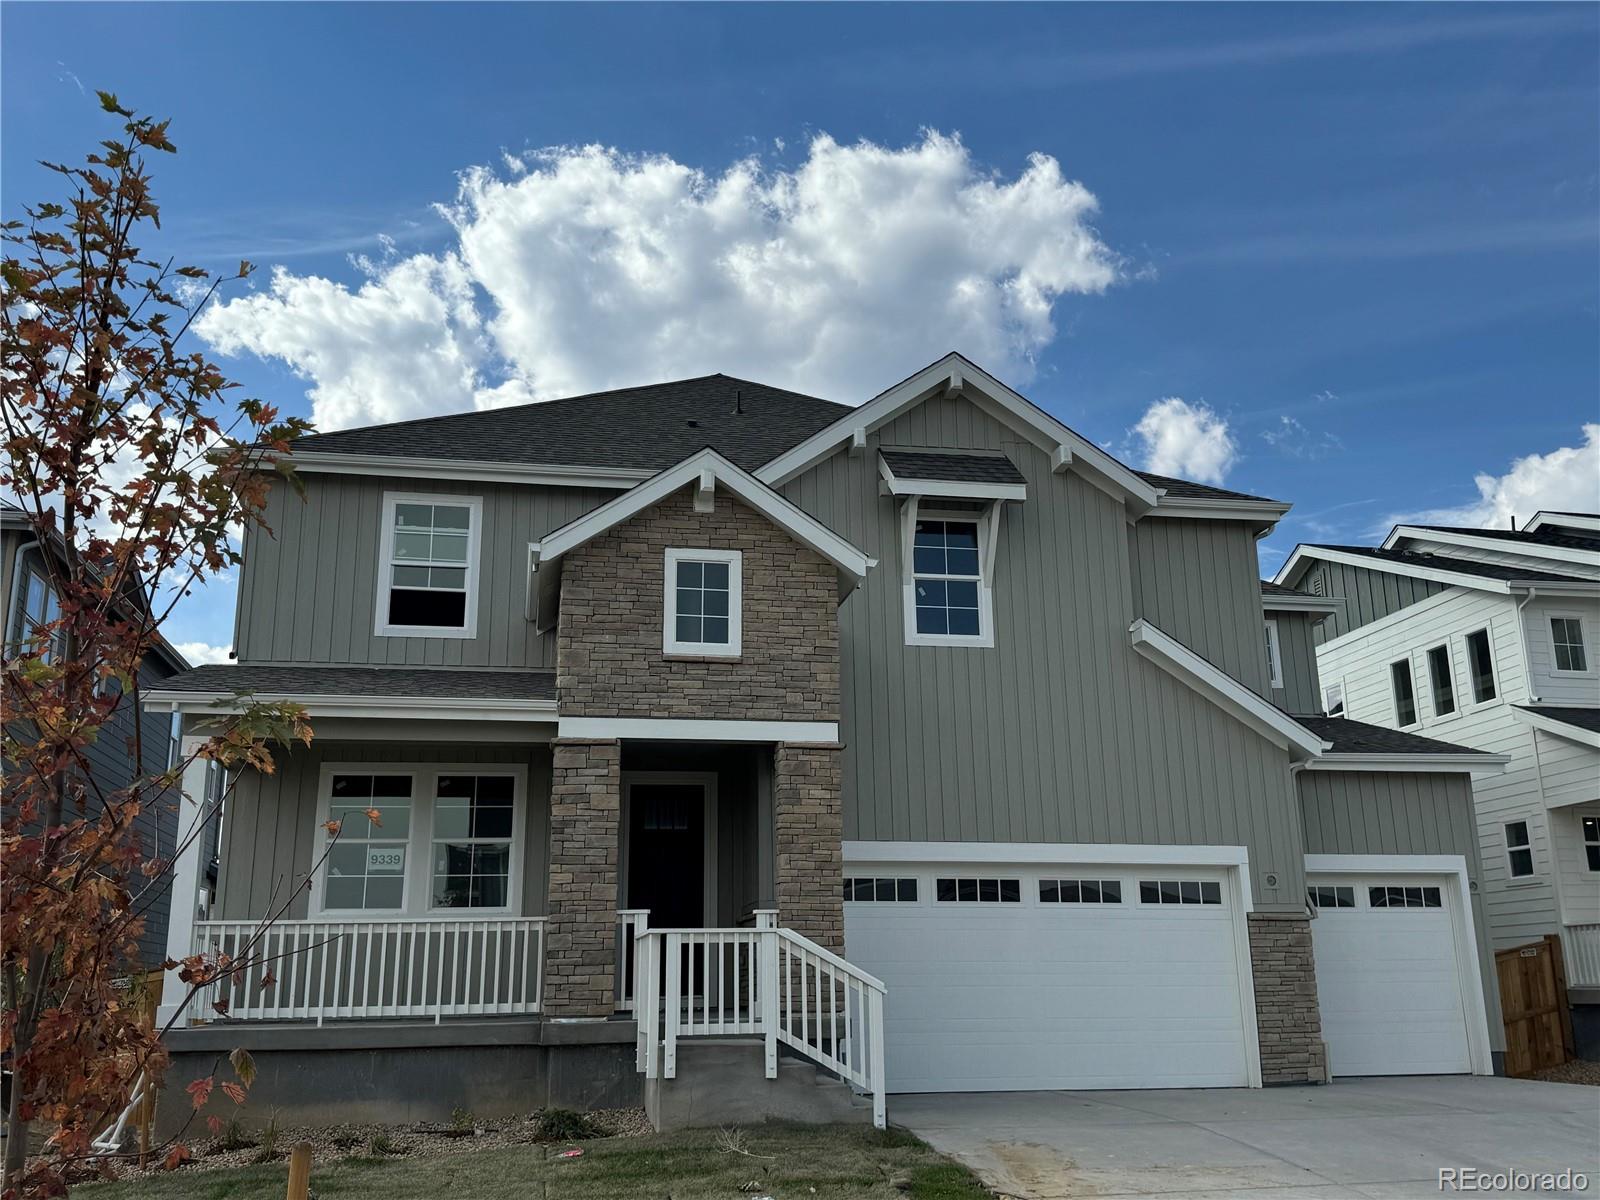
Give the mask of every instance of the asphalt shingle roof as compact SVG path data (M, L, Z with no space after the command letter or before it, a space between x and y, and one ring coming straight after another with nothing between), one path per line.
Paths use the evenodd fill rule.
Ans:
M1230 490L1172 477L1140 471L1135 473L1147 482L1166 491L1168 495L1178 498L1203 499L1222 499L1274 503L1281 503L1266 497Z
M553 671L497 671L338 666L318 667L209 664L187 670L161 681L160 690L234 695L241 692L303 696L331 695L432 697L444 699L504 699L553 700L557 696Z
M484 462L618 467L653 471L663 469L709 445L744 469L754 470L850 411L845 405L720 374L706 377L617 390L521 406L448 415L313 435L297 440L295 450L387 456L410 456Z
M1445 570L1499 580L1519 580L1557 582L1595 582L1582 577L1536 570L1516 565L1458 558L1441 554L1420 554L1412 552L1351 545L1309 544L1307 548L1333 550L1341 553L1365 556L1375 560Z
M1485 752L1401 731L1394 730L1341 717L1294 715L1293 719L1333 746L1330 753L1413 754L1480 754Z
M1600 708L1587 707L1530 705L1516 705L1519 709L1590 732L1600 733Z
M1514 531L1510 530L1428 525L1410 527L1434 532L1458 534L1529 544L1568 549L1600 551L1600 536L1577 534L1546 529Z
M1025 478L1010 459L1002 454L952 453L882 449L880 455L897 478L968 482L983 482L1005 484L1025 484Z

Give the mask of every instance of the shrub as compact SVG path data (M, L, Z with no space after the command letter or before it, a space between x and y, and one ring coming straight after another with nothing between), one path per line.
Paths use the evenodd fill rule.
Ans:
M588 1116L574 1111L558 1108L548 1108L538 1112L534 1119L536 1139L546 1141L576 1141L604 1137L607 1133Z

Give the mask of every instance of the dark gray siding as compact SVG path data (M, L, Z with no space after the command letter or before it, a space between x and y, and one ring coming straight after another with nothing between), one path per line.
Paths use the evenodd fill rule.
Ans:
M1481 897L1483 878L1469 775L1459 774L1391 773L1304 771L1298 777L1307 854L1463 855L1472 887L1472 905L1491 1045L1497 1052L1505 1047L1491 939Z
M1260 695L1267 695L1269 688L1256 542L1252 529L1241 521L1145 519L1129 527L1134 611Z
M1125 508L1074 472L1051 473L1047 456L965 401L945 398L915 408L868 439L871 445L1005 449L1029 482L1028 500L1006 506L996 564L994 649L905 646L896 501L879 495L875 454L837 454L782 487L784 494L881 561L841 610L842 682L846 838L873 840L1166 843L1248 845L1258 907L1297 911L1302 903L1301 836L1287 756L1133 652L1127 636L1134 610ZM1252 622L1261 648L1259 595L1238 627ZM1253 560L1245 571L1252 594L1258 587ZM1267 872L1278 875L1278 888L1265 887Z
M1275 611L1266 613L1266 619L1276 622L1282 666L1283 687L1271 691L1271 701L1286 712L1298 714L1315 714L1323 711L1315 650L1316 642L1313 618L1309 615L1297 612Z
M1315 637L1318 645L1419 602L1446 589L1446 584L1342 563L1316 562L1295 586L1305 591L1314 592L1313 582L1320 574L1325 584L1318 594L1345 599L1343 610L1334 614L1316 628Z
M308 898L304 888L318 842L317 812L320 774L323 763L419 763L516 764L528 767L523 886L523 916L544 914L548 855L548 823L551 755L548 745L514 746L461 743L408 744L401 742L316 742L310 747L276 754L277 770L272 775L244 772L225 803L216 919L260 918L300 887L287 913L290 918L306 918Z
M273 533L252 529L241 575L237 648L240 663L368 663L381 665L551 668L554 664L554 634L541 638L525 616L527 544L614 496L614 491L306 473L306 500L284 485L273 488L265 521ZM383 493L390 490L482 497L484 528L480 544L477 636L470 639L381 637L374 634Z

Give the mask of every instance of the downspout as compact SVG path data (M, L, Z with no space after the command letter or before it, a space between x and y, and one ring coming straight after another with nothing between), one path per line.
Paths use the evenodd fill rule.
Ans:
M1523 658L1526 691L1529 703L1537 703L1539 698L1533 691L1534 674L1532 670L1531 653L1526 628L1523 611L1527 604L1537 597L1537 589L1529 586L1526 597L1517 604L1518 631Z

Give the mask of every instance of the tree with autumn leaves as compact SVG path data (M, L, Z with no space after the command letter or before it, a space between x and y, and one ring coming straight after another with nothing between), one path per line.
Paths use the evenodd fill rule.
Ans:
M261 524L272 480L294 478L281 454L308 426L255 399L240 398L215 364L178 344L223 280L146 255L138 246L160 225L146 160L175 152L165 123L138 116L102 92L101 105L122 129L78 165L43 164L59 181L62 198L4 214L0 346L0 496L24 510L55 596L48 617L4 648L3 821L0 825L0 1056L10 1077L4 1180L6 1196L59 1194L77 1171L107 1165L90 1143L126 1106L140 1077L158 1083L166 1063L161 1034L121 985L135 971L144 913L172 883L171 861L207 831L194 821L199 797L181 794L185 757L156 774L140 773L142 742L171 736L164 714L135 723L128 744L110 747L135 765L131 784L108 791L89 769L87 749L109 734L111 719L139 698L139 670L178 598L239 563L240 530ZM210 726L197 755L231 769L273 770L272 746L311 741L305 711L293 704L254 704L243 698ZM273 971L259 956L259 936L231 959L203 953L165 964L164 996L192 1010L215 980ZM242 1104L254 1067L242 1047L178 1101L198 1112L217 1086ZM136 834L136 817L159 806L177 808L178 846L162 856ZM176 1141L160 1150L174 1164L188 1152Z

